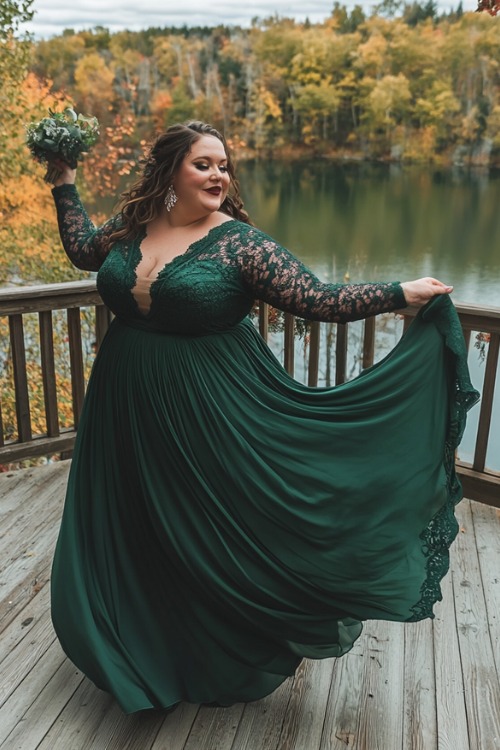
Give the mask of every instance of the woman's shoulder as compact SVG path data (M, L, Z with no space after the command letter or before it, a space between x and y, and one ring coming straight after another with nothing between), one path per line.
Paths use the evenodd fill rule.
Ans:
M249 244L253 245L262 243L262 242L278 244L273 238L257 227L252 224L235 219L230 219L221 223L221 226L226 228L228 234L239 236Z

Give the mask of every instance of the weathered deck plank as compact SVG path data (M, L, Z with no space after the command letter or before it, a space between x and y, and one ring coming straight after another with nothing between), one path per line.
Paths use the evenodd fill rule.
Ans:
M258 701L247 704L239 724L233 743L233 750L251 750L256 747L269 748L276 748L280 737L285 714L290 701L290 696L293 680L288 678L272 695Z
M42 657L29 673L28 679L20 682L2 707L0 714L0 747L14 747L15 733L17 725L29 727L30 715L29 711L43 692L54 675L63 667L68 674L72 674L75 670L67 660L58 643L55 639ZM62 705L67 701L70 694L70 685L68 681L63 694L64 701ZM54 682L50 688L50 694L54 695ZM55 710L59 711L56 695L55 704ZM57 713L51 718L51 722L57 719ZM9 737L5 745L1 744ZM84 676L79 676L81 681Z
M277 750L299 750L307 747L318 748L321 742L327 702L331 683L334 659L318 661L312 661L304 660L297 670L291 686L290 699L288 703L277 748Z
M402 747L404 699L404 628L401 624L381 621L370 621L365 624L365 631L367 648L364 659L365 669L359 707L360 715L356 748L370 748L370 750L387 750L388 738L396 749Z
M365 641L366 633L362 633L361 637L354 645L353 649L341 659L335 660L323 727L323 732L319 750L350 750L359 748L360 698L363 688L363 677L366 646Z
M471 503L471 507L482 582L487 612L490 637L497 672L500 676L500 546L499 542L500 536L500 509L476 503Z
M68 465L64 463L0 476L0 516L3 536L0 569L0 750L347 750L498 750L500 743L500 510L465 501L458 509L462 530L453 550L451 572L443 582L444 601L436 607L436 620L413 624L368 622L353 650L340 660L304 661L295 675L262 701L222 709L183 704L170 714L152 711L125 717L111 698L97 689L66 659L53 632L49 616L50 563L61 511Z
M459 650L451 575L449 573L444 579L441 586L444 600L436 607L433 623L435 674L436 678L436 707L438 735L437 749L442 750L469 750L468 731L465 704L465 695Z
M0 475L0 522L1 526L0 541L1 545L0 568L0 633L33 598L49 580L52 555L64 498L68 467L62 462L31 470L12 472ZM16 500L20 500L18 514L23 521L16 525ZM24 482L19 479L24 476Z
M453 558L451 566L461 663L464 681L470 748L480 748L486 750L493 750L500 747L500 692L498 688L498 676L495 669L484 593L477 552L474 526L469 502L464 502L461 509L463 532L459 534L456 544L456 554Z
M48 608L35 623L28 638L23 640L18 647L11 651L1 663L2 678L0 688L0 706L4 703L20 683L26 678L38 661L45 653L54 640L54 634Z
M179 750L183 749L197 715L199 707L191 704L182 704L172 713L168 715L162 725L154 743L150 750ZM139 742L135 747L130 750L139 750ZM113 749L118 750L118 745Z
M436 685L433 640L433 623L430 619L416 623L406 624L404 628L405 641L404 656L404 699L403 722L403 747L410 747L414 750L426 750L437 746Z

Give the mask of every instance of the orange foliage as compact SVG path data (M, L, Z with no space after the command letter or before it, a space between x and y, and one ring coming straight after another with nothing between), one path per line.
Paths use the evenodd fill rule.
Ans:
M164 90L160 90L154 96L150 104L150 112L156 132L162 130L165 126L165 114L171 107L173 102L172 97L168 91Z
M113 124L102 131L99 140L83 163L83 172L86 180L91 187L94 195L106 196L117 192L123 176L130 174L135 166L133 137L136 129L135 117L130 114L125 115L117 114L114 118Z
M87 275L71 266L61 246L50 188L42 179L46 168L34 162L24 142L23 123L37 120L46 115L48 108L60 109L72 103L61 94L52 94L50 82L44 82L30 73L23 82L12 108L16 116L8 137L9 148L2 156L9 166L0 180L0 285L65 281ZM36 315L24 315L26 363L33 434L45 434L46 428L43 383L40 361L38 319ZM65 317L54 312L54 342L56 362L59 419L61 427L71 426L73 420L72 411L71 378ZM5 440L15 440L18 434L9 332L7 316L0 319L0 392ZM93 335L90 329L86 339ZM85 367L90 368L90 358Z
M0 181L0 285L8 282L55 281L83 276L80 272L73 271L62 249L58 236L57 223L49 186L44 181L45 167L34 162L24 142L24 130L19 124L37 120L44 116L49 108L61 109L71 103L63 95L52 93L50 82L43 82L33 74L29 74L24 81L14 106L18 120L10 138L13 150L4 156L14 162L6 177Z

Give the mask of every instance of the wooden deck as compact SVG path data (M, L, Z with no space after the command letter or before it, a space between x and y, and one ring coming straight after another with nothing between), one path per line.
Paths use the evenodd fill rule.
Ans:
M182 705L169 715L154 712L125 717L110 697L96 689L64 656L52 630L49 613L49 582L51 557L61 513L68 462L0 475L0 750L255 750L478 750L500 749L500 510L466 500L458 507L462 530L453 548L452 568L444 583L444 602L438 606L435 620L409 625L370 621L352 652L340 660L304 661L296 675L265 700L224 709Z

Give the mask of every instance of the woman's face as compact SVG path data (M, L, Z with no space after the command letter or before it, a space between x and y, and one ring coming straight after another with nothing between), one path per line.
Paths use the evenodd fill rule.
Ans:
M173 180L173 185L179 201L179 206L197 213L210 213L218 210L226 198L230 183L230 178L227 168L227 157L222 142L214 136L202 135L193 145L190 152L186 155Z

